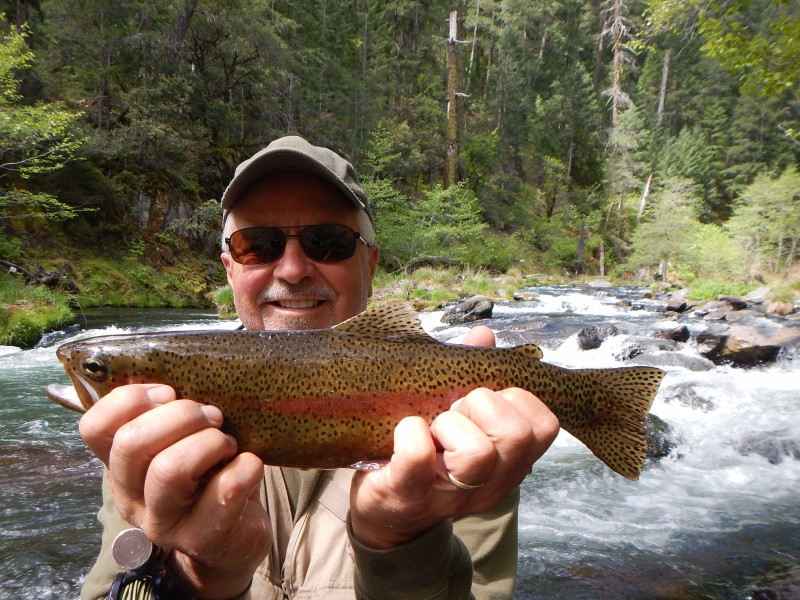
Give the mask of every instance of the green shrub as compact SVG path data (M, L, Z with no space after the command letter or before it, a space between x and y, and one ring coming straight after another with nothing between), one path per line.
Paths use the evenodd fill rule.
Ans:
M64 326L72 322L74 318L69 305L69 300L65 295L42 286L30 286L18 281L3 281L0 285L0 298L5 306L0 309L0 344L27 347L34 345L44 332Z
M791 284L780 284L775 286L771 287L770 294L770 301L775 302L793 303L795 299L795 293L792 286ZM794 287L800 292L800 285Z
M756 286L742 282L730 281L699 281L691 286L688 297L691 300L700 302L704 301L715 300L721 295L742 296L753 290Z
M232 289L230 285L226 285L216 290L212 295L212 301L216 308L218 315L222 318L235 318L236 314Z

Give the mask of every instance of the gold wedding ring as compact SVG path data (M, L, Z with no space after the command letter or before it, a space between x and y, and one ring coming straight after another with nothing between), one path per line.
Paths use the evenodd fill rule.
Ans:
M457 479L453 474L448 471L448 477L451 483L460 489L470 491L478 489L484 486L486 482L475 485L472 485L464 483Z

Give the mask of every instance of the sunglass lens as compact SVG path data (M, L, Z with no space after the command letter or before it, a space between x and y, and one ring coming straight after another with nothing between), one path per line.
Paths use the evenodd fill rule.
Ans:
M347 226L332 224L310 226L304 229L300 235L303 248L306 254L314 260L324 262L342 261L352 257L356 249L357 233Z
M279 229L255 227L236 231L230 238L230 251L234 259L241 264L250 265L267 264L276 260L282 256L286 243L285 236Z

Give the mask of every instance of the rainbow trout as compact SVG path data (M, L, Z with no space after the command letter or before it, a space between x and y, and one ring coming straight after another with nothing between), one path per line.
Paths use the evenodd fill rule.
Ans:
M267 464L298 467L337 468L392 456L394 426L404 417L418 414L430 422L475 387L498 390L516 385L537 395L558 417L561 427L583 442L599 459L624 477L637 480L645 458L644 421L664 373L653 367L569 370L543 362L541 350L533 344L509 348L481 348L440 343L423 330L415 312L403 303L392 303L365 312L330 329L301 331L209 331L103 336L67 343L56 352L75 388L53 384L45 390L50 399L83 412L116 387L132 383L162 383L174 387L178 397L218 406L224 415L223 430L237 438L239 450L253 452ZM76 392L79 403L66 392Z

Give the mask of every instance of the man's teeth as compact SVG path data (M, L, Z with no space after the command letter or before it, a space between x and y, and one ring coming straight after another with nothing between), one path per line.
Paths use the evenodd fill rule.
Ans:
M314 307L321 302L317 300L282 300L278 302L281 307L295 309L301 309Z

